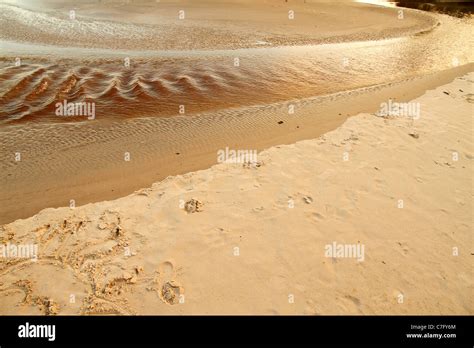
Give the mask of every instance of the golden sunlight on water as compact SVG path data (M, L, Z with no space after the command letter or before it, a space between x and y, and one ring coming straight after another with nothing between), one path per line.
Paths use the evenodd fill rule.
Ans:
M79 25L61 17L2 4L4 22L17 18L29 25L23 31L43 30L60 28L61 36L47 37L48 44L2 40L2 50L6 57L0 63L0 123L24 121L58 121L54 111L58 101L67 100L71 102L95 102L99 113L108 118L170 116L179 114L180 106L186 104L186 113L195 113L229 107L262 104L321 95L399 80L468 63L473 61L472 40L472 25L457 19L445 18L442 24L427 32L408 37L313 45L206 50L114 49L95 47L68 47L55 42L70 34L79 38L83 34L93 42L94 35L102 45L112 45L123 36L135 38L154 37L156 28L148 25L132 25L102 20L96 20ZM21 66L11 65L17 54L23 57ZM10 33L6 26L1 30L13 37L21 30ZM128 40L132 44L137 44L137 40Z
M385 6L390 7L396 7L396 6L395 2L390 1L378 0L355 0L355 2L361 3L365 3L369 4Z

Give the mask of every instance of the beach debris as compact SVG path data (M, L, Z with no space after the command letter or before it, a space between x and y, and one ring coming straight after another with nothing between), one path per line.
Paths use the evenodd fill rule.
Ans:
M128 272L124 272L122 275L111 280L100 290L100 295L113 296L117 296L123 294L127 289L127 285L133 284L137 284L137 276L132 274Z
M283 124L285 122L281 121L278 121L278 124Z
M45 299L44 303L45 309L45 314L48 315L56 315L59 313L59 309L60 309L59 305L51 299L47 298L49 299Z
M312 197L308 196L304 196L303 199L303 201L307 204L311 204L313 201Z
M416 139L420 138L419 137L419 134L415 132L412 132L408 133L408 135Z
M123 230L121 226L119 225L118 225L114 228L113 233L115 237L119 237L123 235Z
M127 275L127 278L123 277L123 281L124 280L126 284L136 284L137 282L137 275Z
M201 212L202 210L203 203L198 200L194 199L190 199L190 200L186 202L184 208L186 212L190 213Z
M257 168L261 167L264 163L263 161L247 161L243 163L243 168L249 169L250 168Z

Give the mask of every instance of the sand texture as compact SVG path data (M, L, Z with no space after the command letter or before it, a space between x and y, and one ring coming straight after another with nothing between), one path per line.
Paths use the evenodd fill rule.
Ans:
M71 199L78 205L120 198L167 177L207 168L217 163L216 152L227 147L260 151L274 146L317 137L338 127L351 115L374 112L386 100L408 101L473 69L473 21L408 9L399 18L399 9L349 2L239 0L219 1L98 1L5 0L0 5L0 225L31 216L45 208L68 206ZM56 115L57 102L94 103L95 118ZM185 10L184 19L179 19L180 10ZM70 18L71 7L75 12L74 20ZM289 18L289 10L294 12L293 20Z
M412 101L420 104L421 117L416 120L400 117L378 117L373 114L362 113L348 119L338 128L315 139L270 148L258 153L257 162L252 164L221 163L208 169L171 177L123 198L70 208L46 209L32 217L3 225L0 232L2 243L24 244L37 243L38 261L18 259L1 260L0 307L1 314L473 314L472 231L473 90L474 74L469 73ZM325 257L325 246L334 242L364 245L364 259Z

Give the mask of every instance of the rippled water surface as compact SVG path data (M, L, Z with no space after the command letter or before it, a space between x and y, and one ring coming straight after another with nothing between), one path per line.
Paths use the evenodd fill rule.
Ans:
M119 50L52 46L2 41L4 56L0 62L0 122L5 123L27 121L63 122L55 113L55 104L61 101L96 103L96 118L150 117L178 115L182 104L187 114L222 108L275 102L320 95L403 79L448 68L458 64L465 64L473 61L473 26L466 20L443 17L440 25L428 32L409 37L372 41L308 46L274 47L228 50L153 51L149 50ZM14 65L16 56L23 57L21 66ZM43 22L49 20L41 14L37 20ZM123 63L127 56L130 60L130 67Z

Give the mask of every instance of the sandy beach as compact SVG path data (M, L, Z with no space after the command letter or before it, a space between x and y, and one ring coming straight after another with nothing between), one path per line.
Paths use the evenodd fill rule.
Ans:
M169 178L121 199L71 208L45 209L33 217L2 226L3 243L21 244L35 243L39 245L38 260L7 261L2 264L1 308L4 314L385 314L472 314L472 193L472 111L474 74L470 73L425 94L412 102L419 103L423 114L419 120L378 117L371 114L360 114L350 118L340 127L316 139L271 148L258 153L257 165L222 163L208 169ZM364 245L364 259L326 257L325 248L335 242Z
M5 126L0 129L2 149L2 169L0 176L4 184L0 186L0 224L35 215L42 208L68 206L71 199L77 205L119 198L167 177L207 168L217 163L217 150L226 148L262 150L274 145L290 144L303 139L312 139L340 126L347 117L362 112L376 112L382 103L392 98L398 101L408 101L423 94L426 89L434 88L472 70L472 64L395 83L383 84L344 93L336 93L325 96L252 107L229 109L188 117L131 119L126 122L106 121L60 124L41 124ZM23 160L18 162L14 160L14 153L21 153ZM294 106L295 114L288 114L289 104ZM125 153L130 154L130 161L125 161Z
M472 271L473 191L473 19L346 1L166 1L106 2L30 1L0 1L0 249L0 314L66 315L126 314L473 314L473 275ZM381 105L413 107L417 115L381 115ZM93 107L93 114L63 115L70 101ZM229 156L233 151L245 153L245 159ZM10 255L21 250L28 256Z

